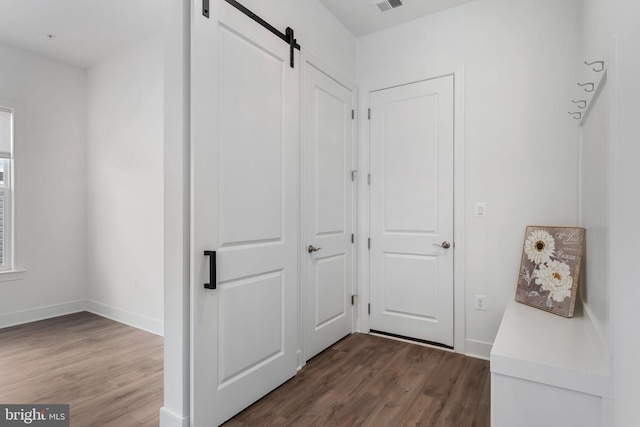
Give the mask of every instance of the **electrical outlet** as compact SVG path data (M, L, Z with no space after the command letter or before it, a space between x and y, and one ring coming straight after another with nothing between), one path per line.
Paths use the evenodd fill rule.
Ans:
M482 295L475 295L475 309L477 310L486 311L486 296Z
M486 213L487 206L486 202L476 202L475 207L474 213L475 217L482 218L486 217L487 215L487 211Z

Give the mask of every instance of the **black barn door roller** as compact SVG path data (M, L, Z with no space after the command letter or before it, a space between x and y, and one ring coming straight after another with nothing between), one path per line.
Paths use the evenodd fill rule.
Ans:
M291 68L294 68L294 49L300 50L300 46L297 42L294 35L294 29L287 27L284 34L257 15L235 0L224 0L228 3L233 6L268 30L272 33L280 38L290 46L290 64ZM205 17L209 18L209 0L203 0L203 10L202 12Z

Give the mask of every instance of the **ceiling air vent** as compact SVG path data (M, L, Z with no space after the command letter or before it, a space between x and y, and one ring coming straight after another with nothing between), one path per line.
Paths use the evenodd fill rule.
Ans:
M376 6L380 9L381 13L397 7L402 6L402 0L382 0L384 1L376 2Z

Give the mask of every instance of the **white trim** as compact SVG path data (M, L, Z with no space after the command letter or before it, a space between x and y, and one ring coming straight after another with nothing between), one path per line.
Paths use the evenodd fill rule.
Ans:
M85 311L86 307L86 301L75 301L71 302L40 307L0 315L0 328L5 328L47 319L74 313Z
M357 112L357 87L353 81L343 76L314 55L303 49L300 56L300 102L300 169L299 184L300 194L299 219L300 250L302 254L306 246L305 233L307 224L305 212L308 196L304 191L306 187L305 161L307 153L305 139L306 111L305 84L307 76L307 64L324 74L352 93L352 108ZM299 257L299 269L300 279L298 319L299 324L298 369L306 364L305 337L305 318L304 313L306 297L306 257ZM358 236L358 184L356 180L352 196L352 232ZM358 139L357 137L358 117L355 118L352 129L352 170L357 168L358 161L357 154ZM352 294L357 294L358 246L354 244L352 256ZM351 333L356 332L357 305L351 306L352 314L352 320Z
M190 217L190 53L191 46L190 29L192 4L191 0L162 0L159 5L164 9L164 150L164 232L164 370L163 407L160 412L160 426L180 426L184 419L188 421L190 412ZM172 419L180 421L172 424Z
M4 218L4 241L2 242L3 262L0 266L0 271L5 272L15 271L14 262L14 232L15 228L14 215L14 207L13 174L12 159L2 158L0 161L5 163L4 178L4 185L0 190L0 196L3 200Z
M139 329L161 336L164 334L164 322L144 316L139 314L124 310L104 304L88 300L90 301L86 301L86 311Z
M369 205L370 193L366 178L370 171L369 152L369 122L367 118L370 101L370 88L365 87L359 90L356 112L359 139L358 144L358 156L357 161L358 167L357 184L360 189L358 200L358 224L356 244L358 255L358 274L356 307L357 323L357 332L369 333L368 305L369 301L369 253L367 245L367 240L370 226Z
M161 336L163 335L163 322L140 315L103 304L92 301L84 300L76 301L53 305L24 310L0 315L0 329L57 317L85 311L128 325L135 328ZM14 273L26 273L23 271L19 271Z
M0 282L6 282L13 281L22 280L25 278L26 274L26 270L7 270L5 271L0 271Z
M181 416L170 410L165 407L160 408L159 425L161 427L189 427L190 421L189 415L185 416Z
M307 198L305 197L306 179L305 157L307 152L305 139L306 123L306 100L304 96L304 91L307 75L307 62L311 65L310 54L302 50L300 51L299 60L300 65L299 70L300 75L298 91L299 95L299 153L298 163L299 167L298 186L298 216L299 220L298 225L298 242L299 252L303 253L305 244L304 240L306 237L305 232L307 223L306 216L306 204ZM299 282L297 315L298 319L297 372L306 364L305 323L306 279L306 268L304 256L298 256L298 284Z
M616 286L618 273L615 269L614 261L617 256L618 249L616 243L617 235L616 231L618 227L614 214L619 196L615 191L609 191L607 212L609 216L608 223L610 227L608 257L609 255L609 268L607 280L609 281L609 300L608 307L609 318L606 343L608 366L611 373L612 386L615 392L615 380L617 373L616 358L616 330L617 322L615 313L618 311ZM611 72L609 83L610 104L609 119L609 132L608 137L609 141L608 154L610 156L608 165L609 173L607 177L611 189L615 188L616 176L616 151L618 143L618 119L619 97L620 91L618 73L618 39L615 35L609 44L608 51L609 55L608 68ZM611 401L609 406L611 421L615 421L615 402ZM613 423L603 425L615 425Z
M454 348L457 353L466 353L466 280L465 276L466 266L465 221L466 208L465 203L465 70L465 64L461 63L455 68L454 75L454 241L455 245L454 249Z
M361 102L359 107L360 121L360 140L358 161L362 170L357 179L363 180L370 171L369 152L369 122L366 118L370 92L378 90L450 75L454 75L454 240L455 244L454 255L454 352L466 354L466 289L465 268L466 264L465 227L465 106L465 62L435 70L427 75L422 74L400 75L391 79L377 80L361 89ZM366 314L370 296L369 255L366 238L369 234L369 191L362 191L359 198L360 226L358 232L361 237L359 244L359 284L358 312L363 313L358 320L358 331L369 332L369 318ZM367 187L365 182L363 189Z
M465 350L466 349L465 355L467 356L485 360L490 360L490 354L493 344L491 343L484 342L472 340L466 340Z
M20 141L25 132L23 132L23 126L25 114L25 110L21 102L5 98L0 98L0 105L4 106L3 111L10 111L12 114L12 136L9 169L7 176L5 177L6 187L9 191L7 216L8 214L9 226L5 228L5 260L9 260L9 264L4 271L8 273L20 271L17 267L21 264L17 256L18 252L18 247L15 223L16 225L15 204L16 194L19 194L19 183L15 181L16 171L19 167L20 161L14 159L14 154L16 141ZM21 275L14 275L10 280L19 280Z
M301 54L301 62L306 62L311 65L354 93L356 92L356 82L344 76L312 53L303 48ZM304 73L304 66L303 68L301 72Z

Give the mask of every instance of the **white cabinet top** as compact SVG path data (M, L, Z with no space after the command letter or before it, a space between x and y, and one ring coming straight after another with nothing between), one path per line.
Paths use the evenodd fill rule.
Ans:
M584 317L565 318L513 301L508 304L491 353L490 360L492 373L510 376L599 396L612 397L612 387L605 352L601 345L594 337L589 319Z

